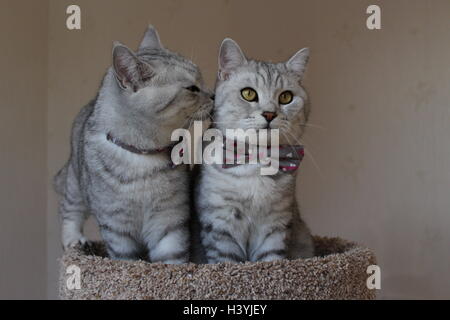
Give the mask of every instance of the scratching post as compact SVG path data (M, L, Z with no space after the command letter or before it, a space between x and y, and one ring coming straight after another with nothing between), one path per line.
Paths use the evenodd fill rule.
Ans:
M237 264L225 263L206 265L189 264L179 265L167 265L142 261L126 261L112 260L107 257L102 242L94 243L90 253L80 248L67 250L61 260L60 295L61 299L375 299L375 291L367 288L366 283L368 275L366 271L368 266L376 263L375 257L372 251L356 244L339 238L330 238L314 236L316 257L308 259L284 260L269 262L248 263ZM80 268L81 289L68 289L67 282L69 276L66 271L72 264Z

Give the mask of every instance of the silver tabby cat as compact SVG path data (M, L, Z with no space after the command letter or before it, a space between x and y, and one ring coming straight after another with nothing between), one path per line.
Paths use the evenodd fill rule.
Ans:
M190 61L164 48L155 29L149 26L137 53L118 43L113 44L113 66L108 70L96 99L83 108L74 121L72 130L70 159L55 178L55 186L61 197L59 210L62 218L62 240L64 248L87 242L83 234L83 225L87 216L92 213L97 221L109 255L117 259L133 259L142 258L154 262L183 263L188 261L189 249L189 219L188 172L185 166L173 167L170 156L171 134L174 129L185 127L193 119L201 118L212 106L212 94L205 89L199 69Z
M279 171L276 175L260 175L260 164L247 164L224 169L218 164L201 166L195 193L196 232L200 234L200 243L194 241L193 261L210 263L253 261L269 261L286 258L304 258L313 256L313 246L310 232L300 216L295 196L295 175ZM308 116L309 106L306 93L301 84L309 54L309 49L300 50L286 63L269 63L247 59L237 44L232 39L224 39L220 49L218 78L215 91L214 126L226 136L226 128L257 129L280 129L280 143L293 145L298 143Z

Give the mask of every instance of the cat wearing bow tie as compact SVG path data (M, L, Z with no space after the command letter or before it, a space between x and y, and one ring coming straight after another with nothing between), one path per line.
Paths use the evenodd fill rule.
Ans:
M205 89L199 69L190 61L164 48L155 29L149 26L137 53L118 43L113 47L113 66L108 70L96 99L83 108L75 119L72 130L70 159L55 177L54 184L61 197L59 209L62 220L62 242L65 249L87 242L83 234L83 225L87 216L91 214L95 216L109 256L115 259L140 259L171 264L186 263L189 258L189 179L186 165L174 166L171 160L171 135L173 131L207 114L212 106L212 95Z
M193 261L208 263L256 261L270 261L281 259L307 258L313 256L314 251L312 239L309 229L301 218L295 196L295 170L280 170L274 175L260 175L260 164L244 164L233 166L226 166L219 164L202 164L195 185L194 201L193 238ZM213 126L226 137L226 129L278 129L282 146L290 145L295 151L308 116L309 106L306 92L301 84L309 56L309 49L302 49L285 63L270 63L247 59L235 41L226 38L220 47L218 77L216 85Z

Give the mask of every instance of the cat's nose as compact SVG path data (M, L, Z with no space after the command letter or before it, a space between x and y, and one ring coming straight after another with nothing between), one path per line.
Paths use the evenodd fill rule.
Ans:
M215 94L212 94L210 97L210 99L214 101L215 99Z
M277 113L273 112L263 112L262 115L267 121L268 122L270 123L277 115Z

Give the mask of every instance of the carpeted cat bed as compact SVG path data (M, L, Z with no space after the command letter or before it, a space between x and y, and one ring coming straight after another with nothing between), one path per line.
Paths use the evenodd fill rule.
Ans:
M95 243L89 253L78 248L67 251L61 260L60 295L61 299L375 299L375 290L367 289L366 282L369 275L366 272L368 266L376 263L375 256L371 250L339 238L316 237L314 239L317 257L307 259L300 259L292 261L284 260L279 261L238 264L229 264L199 265L195 264L175 265L167 265L142 261L116 261L105 257L105 251L102 243ZM66 269L73 264L81 269L81 289L68 289L67 284L70 275L66 274Z

